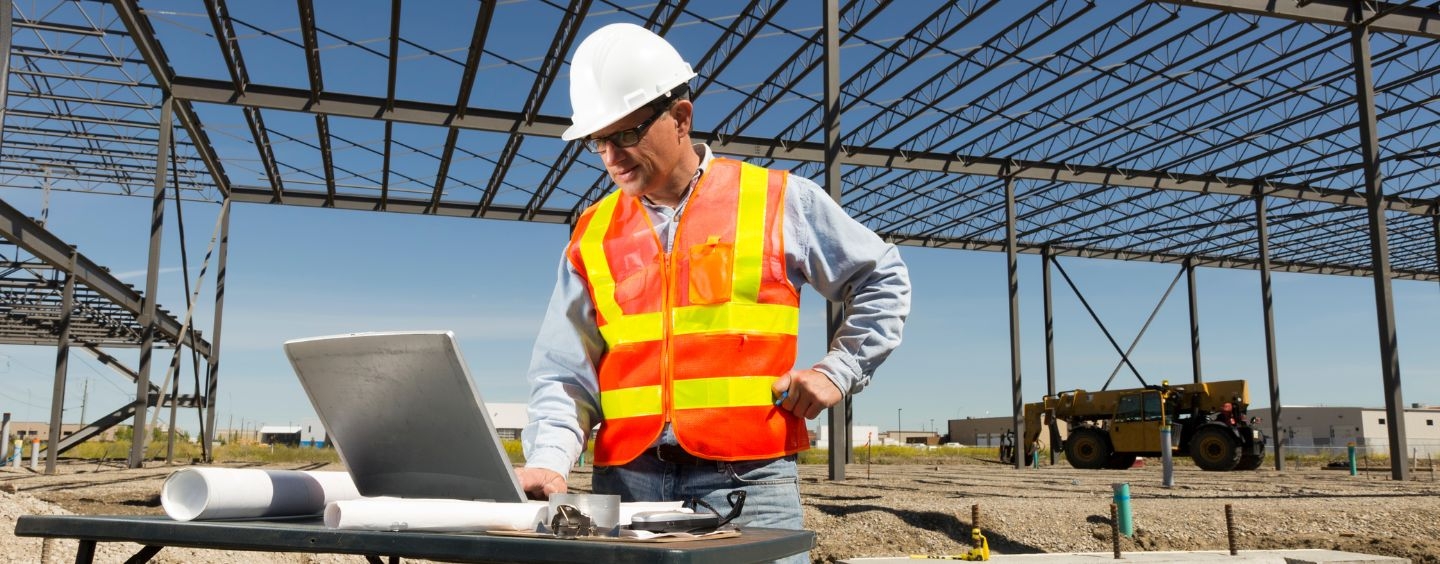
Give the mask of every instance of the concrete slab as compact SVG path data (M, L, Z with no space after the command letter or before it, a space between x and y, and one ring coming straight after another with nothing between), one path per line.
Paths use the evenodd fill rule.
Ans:
M1155 564L1201 562L1221 562L1255 564L1410 564L1410 559L1317 549L1300 549L1296 550L1241 550L1235 557L1224 551L1123 552L1121 561ZM989 561L1005 564L1042 564L1115 562L1113 552L1098 553L1063 553L1016 555L992 555ZM858 558L838 561L843 564L914 564L925 560L950 559L943 555L936 555L927 558L903 557Z

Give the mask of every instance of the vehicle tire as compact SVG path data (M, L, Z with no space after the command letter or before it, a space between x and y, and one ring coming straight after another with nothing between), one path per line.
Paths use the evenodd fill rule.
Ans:
M1198 430L1191 442L1189 450L1192 458L1196 465L1205 471L1229 471L1237 469L1242 457L1239 441L1231 430L1221 425L1208 425Z
M1132 467L1137 459L1137 455L1133 454L1126 454L1112 453L1106 462L1105 468L1110 469L1128 469Z
M1065 448L1066 458L1073 467L1079 469L1101 469L1105 468L1111 456L1111 448L1109 439L1103 430L1092 428L1080 428L1073 431L1065 442Z
M1237 465L1234 469L1238 471L1245 471L1256 470L1261 466L1265 459L1265 454L1260 454L1254 455L1246 454L1242 455Z

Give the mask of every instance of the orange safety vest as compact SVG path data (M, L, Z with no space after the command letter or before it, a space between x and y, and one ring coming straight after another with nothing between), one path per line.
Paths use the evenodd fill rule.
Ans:
M598 369L602 422L595 443L595 465L625 465L644 451L670 422L680 445L696 456L718 460L752 460L788 455L809 448L804 420L773 404L771 385L795 364L800 294L787 278L783 236L785 173L716 157L695 186L677 224L672 253L666 254L642 202L617 190L590 207L580 216L567 251L569 260L584 279L596 310L596 321L607 347Z

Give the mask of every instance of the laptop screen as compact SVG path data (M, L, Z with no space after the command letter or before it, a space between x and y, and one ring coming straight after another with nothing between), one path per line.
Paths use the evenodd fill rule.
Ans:
M288 340L283 346L299 379L361 495L519 502L525 499L503 447L450 331L361 333Z

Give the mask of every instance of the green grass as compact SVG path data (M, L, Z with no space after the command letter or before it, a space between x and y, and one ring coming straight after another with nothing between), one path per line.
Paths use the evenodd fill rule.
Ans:
M226 444L215 447L214 456L216 462L238 462L288 464L339 463L338 453L333 449L306 447L271 446L256 444ZM65 452L62 458L89 460L124 460L128 458L131 446L130 440L117 440L110 442L87 441ZM201 445L178 440L174 444L174 460L178 462L191 462L202 458ZM162 460L166 458L167 448L166 440L150 441L146 449L146 458L152 460Z

